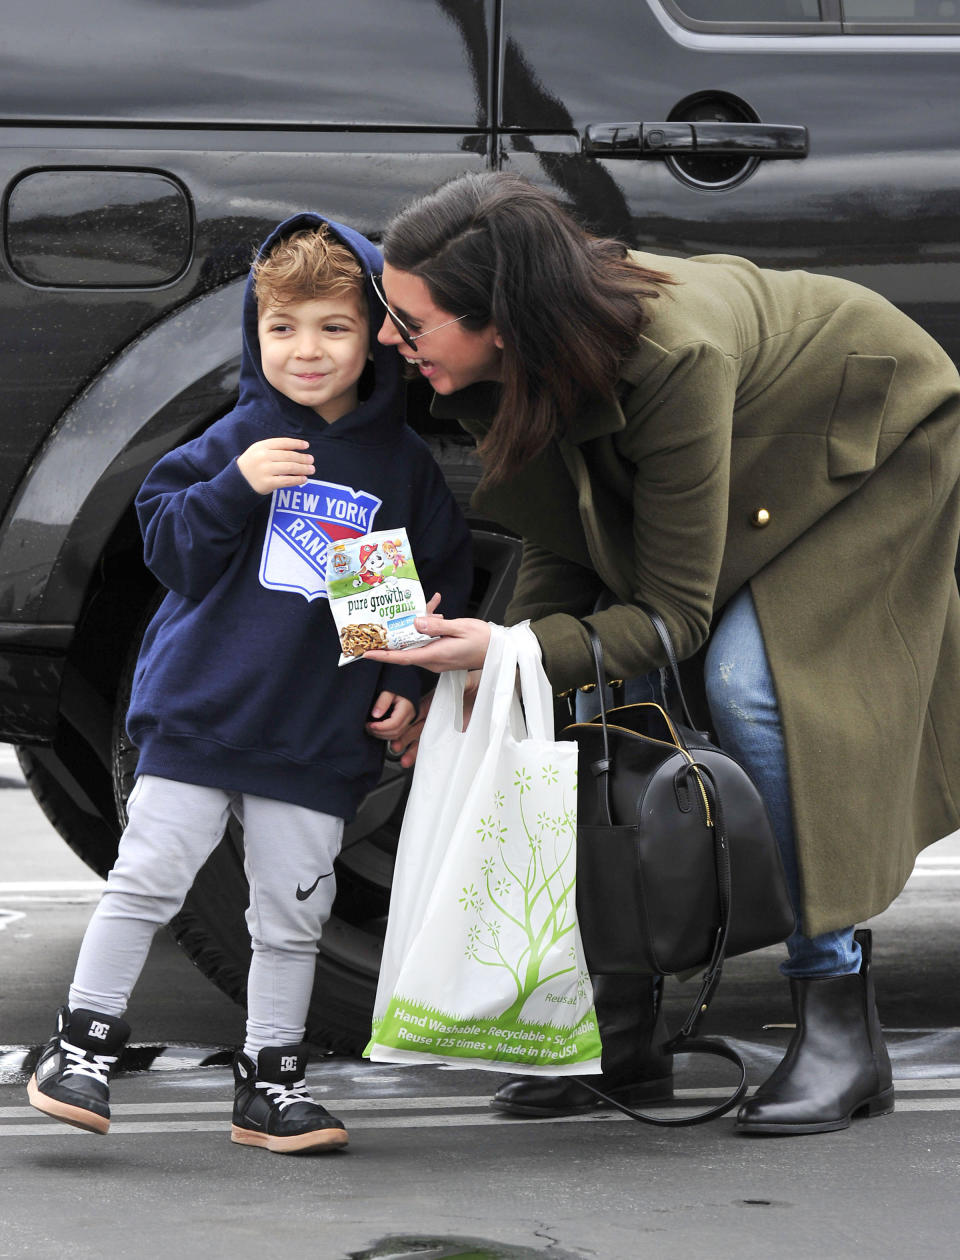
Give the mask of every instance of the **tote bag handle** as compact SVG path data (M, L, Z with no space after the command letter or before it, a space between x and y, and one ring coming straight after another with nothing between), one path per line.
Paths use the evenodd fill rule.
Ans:
M551 741L555 738L554 725L553 697L550 685L542 666L541 650L535 635L526 622L512 627L508 632L516 646L519 680L520 697L522 701L528 738Z

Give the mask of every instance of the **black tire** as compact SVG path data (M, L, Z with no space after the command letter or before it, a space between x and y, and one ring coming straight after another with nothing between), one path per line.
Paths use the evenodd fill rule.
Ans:
M409 773L388 757L379 785L366 797L355 820L348 826L337 866L337 896L322 938L306 1035L313 1043L331 1050L359 1054L368 1040L398 835L409 786ZM206 976L238 1004L244 1005L250 946L244 916L248 895L242 860L242 835L238 825L232 823L219 846L200 872L180 914L169 925L177 942ZM471 614L501 620L520 559L517 540L474 518L475 578ZM139 642L156 602L152 603L131 646L117 689L112 755L117 812L123 823L137 756L126 734L124 722ZM116 853L116 840L82 828L69 799L52 779L39 785L46 796L60 796L61 822L53 821L84 860L96 849L98 870L104 874ZM459 504L468 512L469 498L478 480L478 466L470 446L447 442L434 450ZM46 779L40 766L33 769L34 779Z
M114 828L108 825L97 810L84 808L77 792L72 792L65 786L63 765L48 747L21 747L15 750L27 784L44 814L74 852L101 878L105 878L116 857L118 836Z

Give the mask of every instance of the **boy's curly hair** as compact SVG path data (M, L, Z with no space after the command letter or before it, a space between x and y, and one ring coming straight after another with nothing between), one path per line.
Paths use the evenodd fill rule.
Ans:
M364 310L364 271L352 251L335 238L324 224L314 229L299 230L275 243L267 255L254 259L252 271L258 311L284 304L330 297L350 292L356 293Z

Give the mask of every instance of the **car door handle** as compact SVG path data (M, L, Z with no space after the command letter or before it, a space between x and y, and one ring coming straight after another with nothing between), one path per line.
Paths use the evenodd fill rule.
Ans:
M809 152L809 138L806 126L765 123L680 121L659 122L598 123L587 125L582 143L582 152L616 158L650 159L682 155L755 157L760 158L803 158Z

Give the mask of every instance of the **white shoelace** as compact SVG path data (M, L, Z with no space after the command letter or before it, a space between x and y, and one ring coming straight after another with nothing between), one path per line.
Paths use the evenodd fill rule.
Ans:
M116 1061L118 1056L102 1055L93 1055L67 1042L61 1038L60 1045L67 1061L62 1073L65 1077L70 1075L87 1076L105 1086L109 1084L109 1070Z
M265 1091L277 1104L281 1110L294 1103L303 1102L310 1103L314 1102L306 1087L306 1080L304 1078L287 1087L279 1084L261 1081L256 1081L256 1088Z

